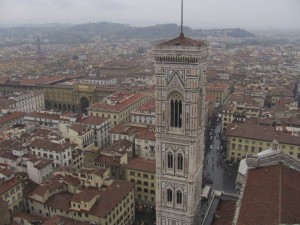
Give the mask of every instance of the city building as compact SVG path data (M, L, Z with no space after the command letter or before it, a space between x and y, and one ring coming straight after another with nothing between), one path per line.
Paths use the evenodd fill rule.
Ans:
M22 180L18 177L13 177L7 180L0 182L0 199L2 199L9 204L8 205L10 215L12 215L24 207L23 200L23 191Z
M278 149L281 149L288 154L292 155L296 158L300 158L300 141L299 134L291 132L280 130L276 130L276 127L271 126L269 127L260 126L256 124L242 123L229 123L226 133L227 137L227 159L234 162L238 162L242 159L249 155L254 155L262 151L271 147L273 142L278 142Z
M125 165L125 179L127 180L135 183L135 200L137 204L145 204L149 206L155 206L156 199L155 195L156 191L156 181L155 177L156 171L155 160L146 160L139 157L135 157L130 160L129 160L127 165Z
M131 112L131 122L136 124L140 124L155 125L155 100L154 98L150 98L149 100L135 110Z
M69 143L66 143L62 140L56 143L50 140L38 139L33 140L28 146L32 154L34 154L38 156L52 160L53 160L52 165L55 169L66 166L71 166L72 164L72 153L75 148L75 146Z
M155 160L156 159L155 150L155 133L154 129L145 128L142 130L140 130L137 132L136 133L134 141L135 143L135 155L145 159Z
M18 123L20 124L23 123L25 114L24 112L12 112L0 118L0 130L2 131Z
M222 103L224 103L226 99L230 96L231 92L231 85L233 85L229 83L225 83L217 82L219 83L213 82L215 83L208 83L207 86L207 95L210 96L214 96L217 98L217 102Z
M91 129L93 130L94 136L94 145L100 148L102 148L110 143L109 133L110 127L110 119L104 117L88 116L86 117L84 117L76 121L76 123L83 124L87 126Z
M85 150L94 145L94 132L91 128L86 125L77 123L71 124L60 123L59 126L59 130L64 138L68 139L71 143L78 145L78 149Z
M52 166L53 160L46 159L44 158L31 157L26 160L26 171L28 176L30 180L34 181L34 182L39 184L44 182L53 176L53 168Z
M42 184L26 197L29 213L33 215L50 218L54 216L58 216L76 221L90 221L88 222L101 225L116 224L132 224L135 220L135 216L134 211L135 207L134 198L134 184L128 181L118 181L106 180L105 183L106 188L99 188L90 183L88 187L82 186L78 178L68 175L64 176L59 174L47 182ZM84 171L80 171L84 173L79 173L80 177L87 175L89 180L90 175L86 174Z
M25 115L24 117L24 121L29 123L34 124L43 128L52 129L58 129L60 123L64 123L68 124L70 122L75 122L77 118L78 117L74 114L70 113L65 113L46 111L35 111L37 112L32 112Z
M239 188L239 198L237 202L232 224L237 225L244 224L242 225L262 224L266 225L281 224L300 224L300 218L299 210L300 206L300 193L299 189L300 181L300 161L288 154L277 148L279 147L278 143L273 143L272 147L256 155L248 156L242 162L239 169L239 173L237 179L237 183Z
M77 80L78 82L83 83L89 83L102 86L107 85L116 85L117 83L117 78L115 77L95 77L89 76L91 77L83 77Z
M12 94L7 95L8 99L14 100L15 102L15 107L13 110L13 111L24 112L31 112L39 110L43 110L45 107L44 99L44 95L43 91L37 91L39 90L35 91L34 91L22 93L15 92Z
M141 94L137 94L126 92L118 92L106 97L101 101L92 105L88 108L88 115L90 116L105 117L110 119L111 121L111 127L113 127L123 122L126 122L131 121L131 112L136 109L140 106L146 101L146 97L145 96Z
M156 88L155 92L156 106L156 180L156 225L177 224L193 225L200 224L200 211L204 146L204 142L206 103L206 60L208 56L208 51L205 43L185 37L183 33L180 33L179 37L159 44L154 48L155 72Z

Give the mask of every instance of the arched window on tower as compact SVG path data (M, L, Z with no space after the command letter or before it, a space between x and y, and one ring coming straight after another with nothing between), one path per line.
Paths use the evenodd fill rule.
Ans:
M171 127L180 128L182 127L182 100L181 96L177 94L173 94L171 97L170 106L170 111L171 115L170 119L171 119L170 123Z
M179 170L183 170L183 157L181 153L179 153L177 157L177 169Z
M173 157L172 153L169 152L167 156L167 165L169 169L173 168Z
M182 204L182 192L181 191L177 191L176 194L176 203L178 204Z
M172 202L172 199L173 195L172 197L173 194L171 189L167 189L167 202L170 203Z

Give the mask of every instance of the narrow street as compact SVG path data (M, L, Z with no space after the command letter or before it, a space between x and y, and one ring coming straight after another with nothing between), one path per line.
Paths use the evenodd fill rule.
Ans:
M226 146L221 146L221 141L219 135L221 128L221 124L217 121L215 122L216 126L214 128L210 128L208 134L206 146L206 152L204 160L204 169L203 176L206 177L206 184L211 186L213 189L230 193L235 193L235 183L237 172L237 168L230 164L225 164L225 158Z

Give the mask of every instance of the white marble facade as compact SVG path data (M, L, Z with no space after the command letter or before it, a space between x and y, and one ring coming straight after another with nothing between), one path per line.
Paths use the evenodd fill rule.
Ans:
M179 37L158 45L154 48L156 88L155 94L156 100L156 170L157 189L156 198L156 225L191 225L200 224L201 182L203 165L204 141L205 96L206 94L206 61L208 54L208 50L205 43L187 38L181 33Z

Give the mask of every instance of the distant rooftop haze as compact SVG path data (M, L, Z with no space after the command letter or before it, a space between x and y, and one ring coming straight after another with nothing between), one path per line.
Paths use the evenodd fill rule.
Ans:
M181 0L96 0L0 0L0 25L16 25L31 24L54 23L70 23L72 24L104 21L122 23L128 24L134 26L146 26L165 23L173 23L180 24L180 14ZM220 28L237 27L249 29L300 29L300 0L184 0L184 25L194 28Z

